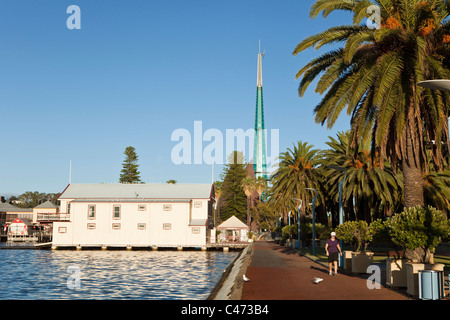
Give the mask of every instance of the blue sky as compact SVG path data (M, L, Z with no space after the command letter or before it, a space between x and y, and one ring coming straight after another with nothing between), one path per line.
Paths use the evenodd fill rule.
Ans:
M69 161L72 161L72 183L118 183L126 146L134 146L138 154L142 180L146 182L164 182L172 178L181 183L203 183L211 181L211 165L174 165L171 160L171 150L178 143L170 141L172 132L181 127L193 132L194 120L202 121L203 129L246 129L254 127L258 43L260 39L266 54L263 64L264 99L266 129L280 129L280 152L284 151L299 139L320 148L326 148L327 137L349 128L349 119L343 115L331 131L314 122L313 109L321 99L311 87L301 100L297 94L298 83L295 73L310 60L330 48L320 51L310 50L296 57L292 55L293 48L304 38L332 26L352 23L350 18L342 14L333 14L326 19L319 17L313 20L308 15L313 0L279 1L257 0L195 0L191 1L169 0L69 0L2 0L0 4L0 179L0 193L22 193L26 191L61 192L69 182ZM81 30L70 30L66 27L67 9L72 4L81 8ZM214 175L216 181L223 166L215 166Z

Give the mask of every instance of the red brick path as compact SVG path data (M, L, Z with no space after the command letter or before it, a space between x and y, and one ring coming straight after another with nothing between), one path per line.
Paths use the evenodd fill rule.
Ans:
M294 250L288 247L280 246L272 242L254 242L252 261L246 271L246 275L251 282L245 282L243 287L242 300L409 300L406 296L382 286L379 290L371 290L367 288L366 279L362 277L342 273L335 276L329 276L327 268L304 257ZM325 279L318 284L312 283L315 276Z

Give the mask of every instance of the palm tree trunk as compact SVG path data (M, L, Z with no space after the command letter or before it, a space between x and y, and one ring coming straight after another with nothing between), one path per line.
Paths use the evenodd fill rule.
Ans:
M251 231L251 227L250 212L249 213L250 207L250 196L247 196L247 223L249 230L250 231Z
M424 206L424 199L423 176L420 161L420 156L413 151L419 152L419 148L417 138L414 144L411 134L411 130L416 130L413 125L409 125L406 129L406 157L404 156L402 160L402 166L404 177L404 204L406 208L416 206Z

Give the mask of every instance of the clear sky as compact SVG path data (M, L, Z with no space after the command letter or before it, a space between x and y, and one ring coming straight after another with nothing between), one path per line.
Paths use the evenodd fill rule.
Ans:
M138 154L142 180L146 182L164 182L172 178L181 183L206 183L211 181L211 165L174 165L170 154L177 142L170 141L173 130L184 128L193 133L194 121L202 121L204 131L211 128L219 129L225 134L225 129L254 128L258 40L266 53L263 63L265 122L267 130L280 129L280 153L300 139L319 148L326 148L327 137L349 128L349 118L343 116L331 131L314 122L313 109L321 99L312 87L301 100L297 94L299 81L295 80L295 73L309 61L330 48L320 51L310 50L296 57L291 54L296 45L306 37L336 25L351 24L350 16L333 14L327 18L310 19L308 13L313 0L191 0L1 0L0 9L0 194L30 191L61 192L69 182L69 162L72 161L72 183L118 183L126 146L134 146ZM66 22L70 15L65 12L71 4L81 8L81 30L68 30ZM214 180L218 179L222 166L214 167Z

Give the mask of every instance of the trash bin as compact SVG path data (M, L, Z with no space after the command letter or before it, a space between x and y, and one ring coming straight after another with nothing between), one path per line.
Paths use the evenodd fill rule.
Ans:
M425 300L439 300L444 297L443 278L443 271L427 270L418 270L419 299Z

